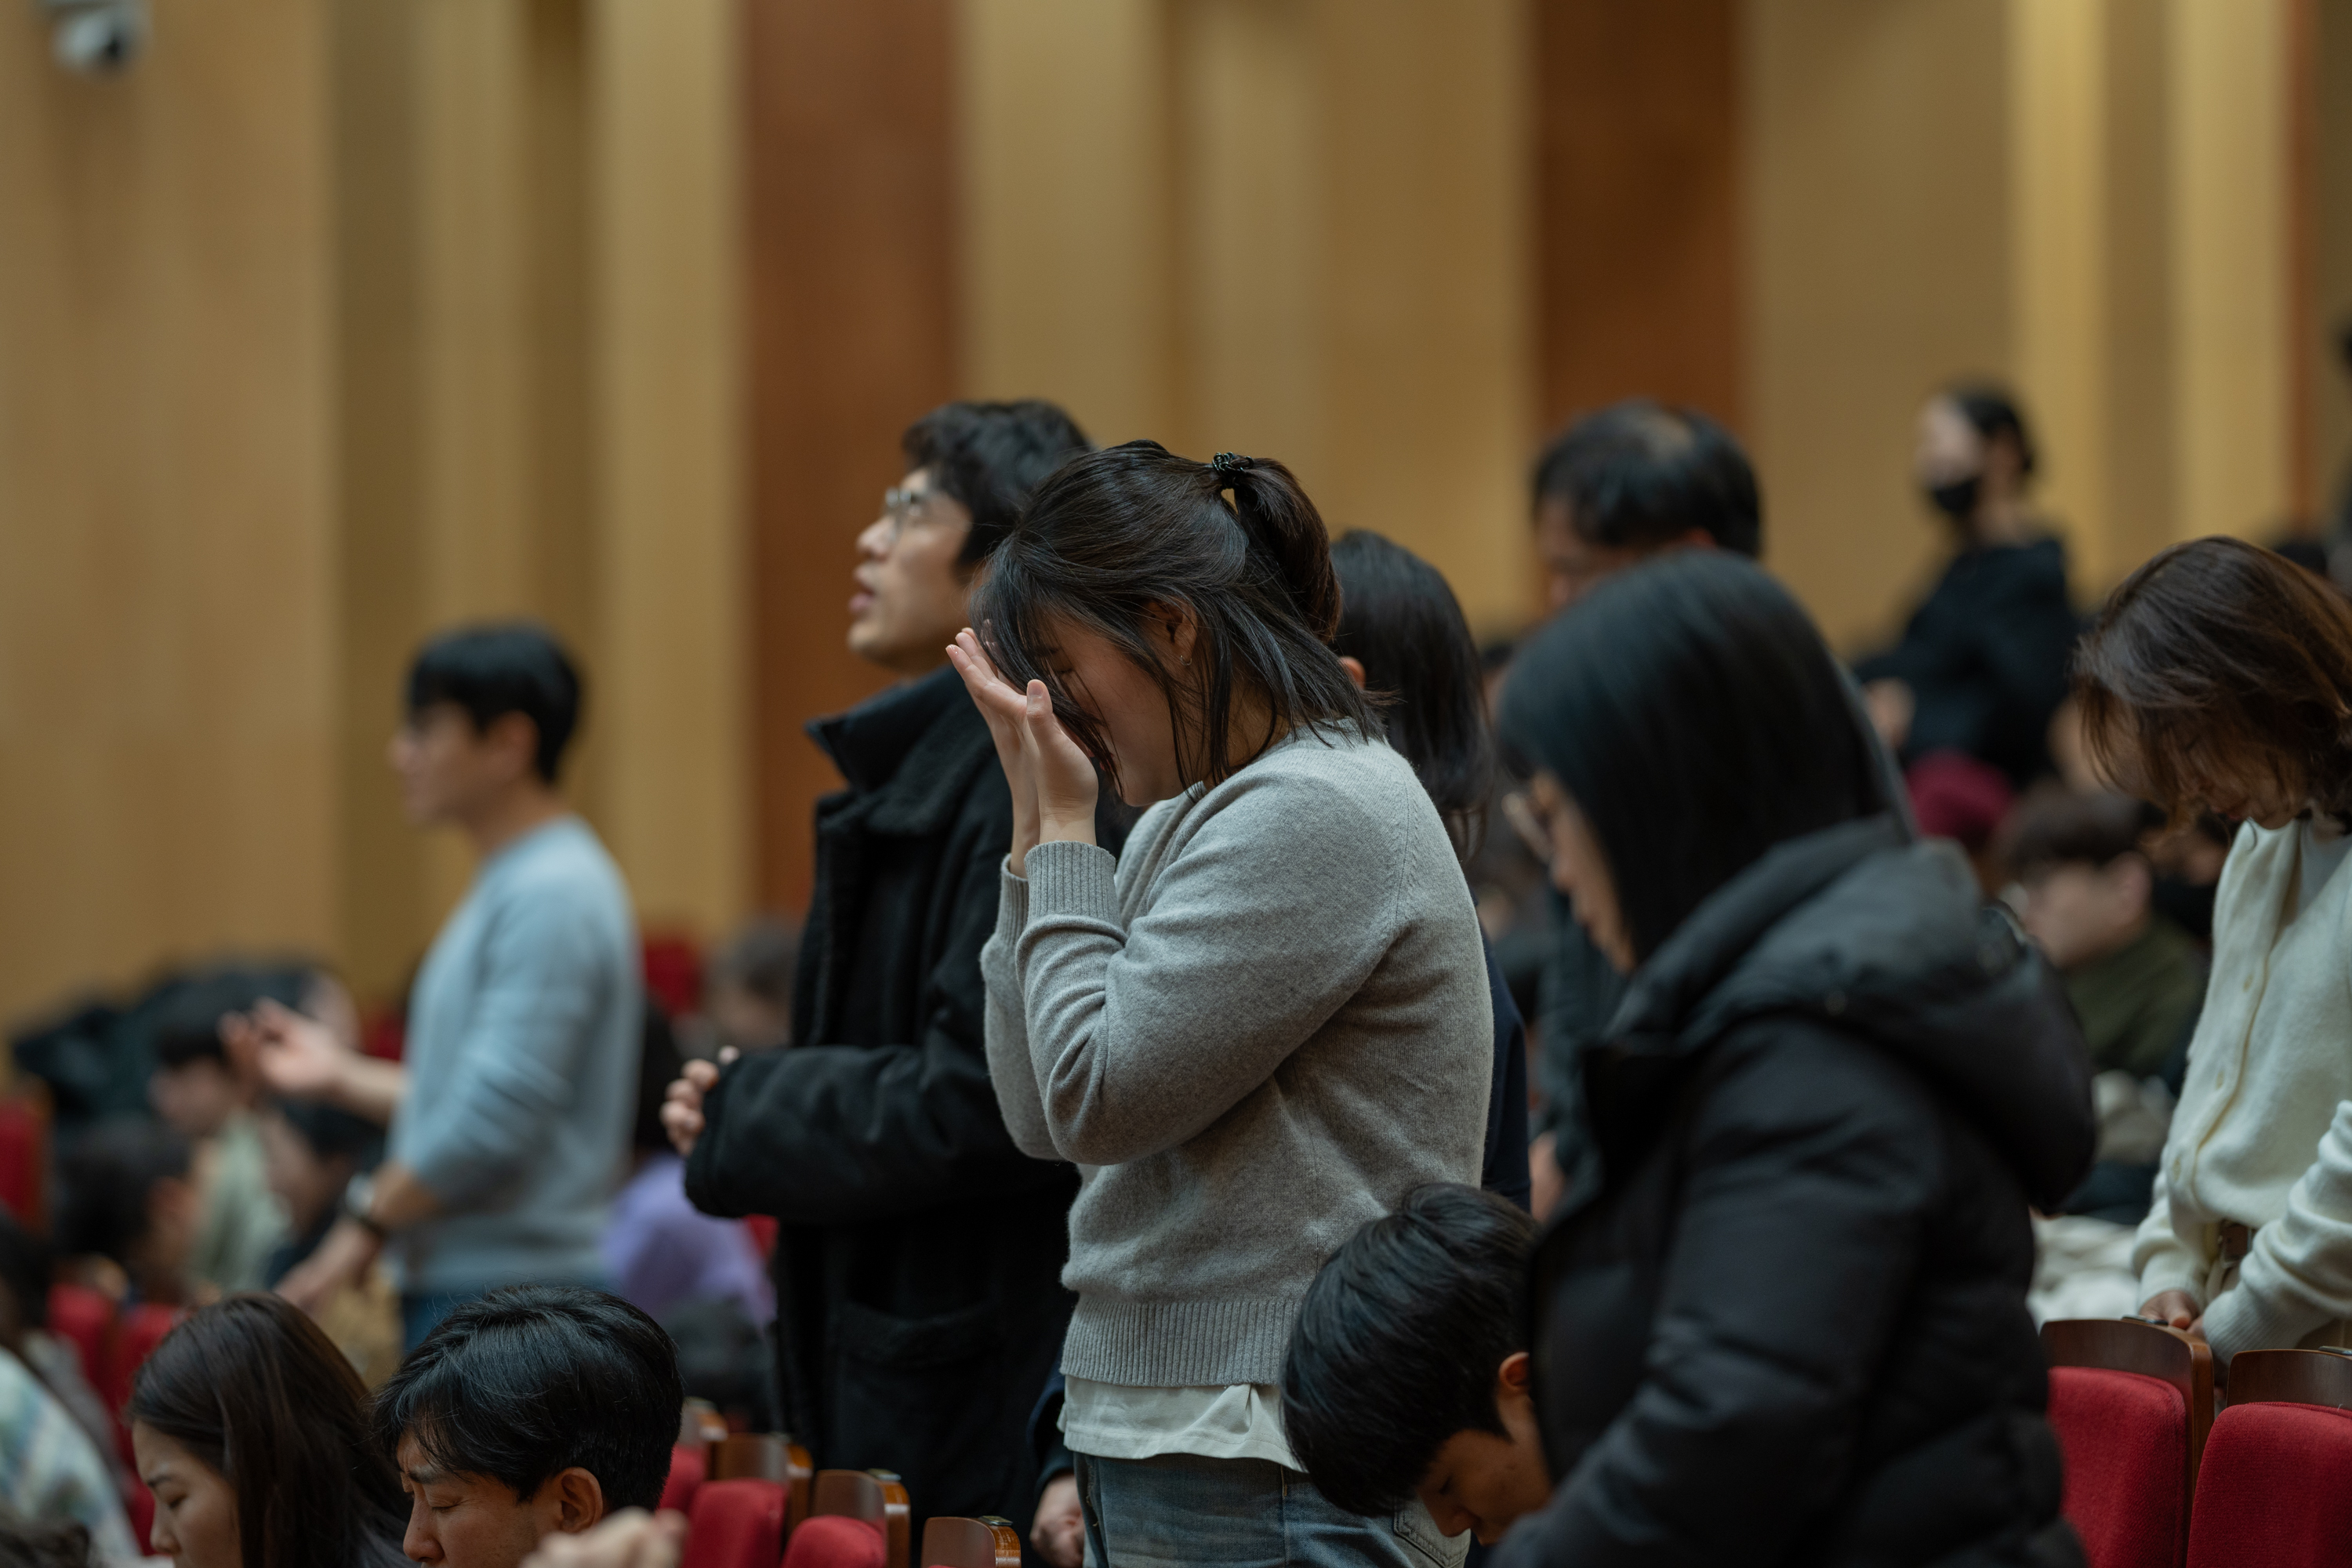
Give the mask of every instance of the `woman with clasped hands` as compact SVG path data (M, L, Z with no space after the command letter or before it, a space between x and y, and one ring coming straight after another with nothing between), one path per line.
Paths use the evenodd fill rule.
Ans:
M1405 1563L1412 1535L1444 1555L1423 1510L1369 1521L1338 1510L1306 1481L1282 1435L1276 1389L1298 1299L1339 1242L1423 1182L1479 1180L1492 1044L1490 1007L1475 910L1437 811L1328 645L1340 605L1323 522L1286 467L1227 455L1205 465L1141 441L1073 459L1046 482L997 554L950 657L992 728L1015 805L997 931L982 953L991 1074L1009 1130L1023 1151L1079 1166L1065 1282L1079 1298L1065 1350L1064 1436L1075 1460L1091 1558L1107 1567L1139 1561ZM1098 776L1145 812L1118 860L1093 842Z

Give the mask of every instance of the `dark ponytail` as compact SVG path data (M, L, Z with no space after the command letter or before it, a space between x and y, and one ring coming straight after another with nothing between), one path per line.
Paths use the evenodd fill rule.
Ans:
M1017 685L1039 679L1052 695L1057 715L1076 742L1114 774L1115 762L1097 722L1075 702L1041 652L1053 647L1056 624L1077 626L1102 637L1157 679L1169 699L1184 782L1215 784L1289 729L1380 731L1371 709L1328 645L1339 622L1340 593L1322 519L1285 465L1223 453L1210 465L1178 457L1152 441L1136 441L1073 458L1043 485L992 562L972 605L975 622L1002 673ZM1160 664L1147 634L1155 615L1175 605L1188 610L1195 622L1194 679L1181 681ZM1234 702L1243 694L1265 702L1269 729L1236 758L1229 736Z
M1211 473L1233 490L1234 517L1252 544L1273 565L1303 620L1320 640L1328 643L1338 631L1342 596L1332 563L1328 531L1318 510L1285 464L1222 453L1210 465Z

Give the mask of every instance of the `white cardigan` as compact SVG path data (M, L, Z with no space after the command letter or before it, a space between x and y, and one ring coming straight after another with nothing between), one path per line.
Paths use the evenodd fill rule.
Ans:
M2308 824L2240 829L2217 891L2212 972L2147 1216L2133 1249L2144 1300L2163 1289L2183 1289L2203 1306L2205 1332L2218 1358L2242 1349L2290 1347L2322 1324L2352 1317L2352 860L2338 865L2298 916L2294 910ZM2260 1227L2234 1280L2206 1299L2218 1276L2217 1225L2224 1220Z

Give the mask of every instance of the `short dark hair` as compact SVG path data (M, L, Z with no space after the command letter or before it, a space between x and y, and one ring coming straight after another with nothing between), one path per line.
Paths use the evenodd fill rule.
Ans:
M505 1288L458 1307L414 1351L375 1396L373 1429L383 1452L394 1455L403 1437L415 1441L430 1463L457 1474L490 1479L527 1500L561 1471L578 1466L597 1478L609 1509L656 1507L667 1476L683 1400L674 1346L654 1320L617 1296L583 1287L541 1284Z
M2011 438L2018 453L2021 477L2034 473L2038 456L2026 421L2011 391L1997 383L1980 380L1961 382L1947 387L1940 395L1948 400L1985 442L2005 435Z
M534 769L544 782L554 784L566 748L577 726L583 705L582 683L573 661L551 632L533 622L516 622L460 627L434 637L418 652L408 675L407 707L412 715L437 703L453 703L465 710L478 734L505 714L519 713L531 721L537 736Z
M155 1186L164 1180L186 1180L192 1168L189 1141L170 1126L144 1116L124 1115L105 1120L78 1136L59 1159L61 1198L54 1229L57 1245L67 1256L99 1255L129 1268L132 1251L149 1236L152 1220L150 1205Z
M1515 662L1502 694L1502 732L1516 752L1555 776L1582 812L1608 860L1635 957L1646 960L1704 900L1778 843L1887 808L1874 757L1841 672L1811 620L1784 588L1750 563L1722 552L1681 550L1611 576L1539 630Z
M128 1417L173 1440L230 1484L236 1497L243 1568L306 1568L312 1563L390 1568L405 1561L400 1549L408 1510L397 1474L373 1441L367 1426L365 1388L350 1363L306 1314L275 1295L236 1295L196 1312L170 1332L139 1370L129 1402Z
M1337 631L1342 601L1322 519L1286 465L1223 454L1216 464L1202 464L1140 439L1073 459L1048 479L994 556L975 596L973 616L1001 672L1019 689L1033 679L1044 682L1061 722L1083 749L1115 776L1115 762L1097 721L1077 704L1040 650L1049 647L1057 619L1098 634L1156 679L1168 698L1176 726L1178 763L1186 783L1219 784L1234 770L1228 737L1235 697L1249 691L1268 704L1269 734L1353 725L1367 736L1380 733L1372 707L1348 676L1328 641ZM1197 694L1160 665L1145 632L1155 613L1172 605L1191 610L1199 626L1192 661L1202 682Z
M22 1331L47 1328L47 1296L54 1264L48 1244L0 1208L0 1287L8 1297L5 1315L14 1332L0 1334L0 1343L20 1355Z
M1484 833L1494 772L1494 746L1486 705L1480 656L1457 600L1442 574L1429 563L1377 533L1356 529L1332 545L1331 561L1342 590L1342 606L1333 649L1363 664L1368 691L1383 700L1379 714L1390 744L1412 765L1464 858L1476 853Z
M2074 654L2074 689L2090 752L2111 773L2165 809L2178 826L2197 809L2184 760L2192 748L2240 769L2294 771L2323 812L2352 819L2352 606L2328 584L2262 548L2239 540L2211 536L2173 546L2137 568L2115 590Z
M2144 802L2110 791L2075 791L2056 781L2046 781L2032 790L2015 806L1995 838L1996 852L2011 877L2026 878L2067 863L2105 868L2125 855L2139 852L2148 832L2162 826L2163 814Z
M1761 502L1752 466L1738 441L1719 425L1697 410L1636 399L1617 403L1577 420L1551 442L1537 462L1532 501L1564 500L1571 524L1580 537L1604 547L1655 548L1670 544L1698 530L1722 548L1752 558L1761 552Z
M956 401L933 409L906 429L900 445L909 469L928 469L937 489L962 504L972 521L959 559L969 565L984 560L1009 532L1036 488L1068 458L1093 449L1092 443L1067 413L1053 403L1036 398L1007 401Z
M1501 1363L1525 1347L1525 1280L1536 1222L1500 1196L1465 1185L1434 1183L1410 1191L1395 1212L1362 1226L1327 1262L1309 1287L1294 1328L1282 1374L1283 1423L1289 1446L1318 1489L1337 1507L1365 1516L1391 1514L1405 1503L1445 1442L1463 1430L1504 1434L1494 1387Z

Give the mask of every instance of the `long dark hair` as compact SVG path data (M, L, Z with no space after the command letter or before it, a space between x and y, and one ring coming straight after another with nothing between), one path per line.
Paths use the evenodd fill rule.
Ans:
M347 1360L303 1312L274 1295L239 1295L195 1313L166 1336L137 1374L129 1404L129 1417L173 1440L227 1481L236 1493L244 1568L391 1568L406 1561L400 1546L408 1512L397 1473L369 1435L365 1388Z
M2195 746L2240 771L2294 771L2321 809L2341 819L2352 816L2352 607L2323 580L2274 553L2236 539L2211 537L2175 545L2145 563L2115 590L2075 656L2074 687L2090 750L2102 765L2185 824L2201 803L2189 799L2183 758Z
M1458 602L1442 574L1427 562L1377 533L1357 529L1333 544L1330 557L1344 595L1334 651L1363 664L1368 692L1381 703L1380 715L1390 744L1412 765L1464 859L1475 854L1484 835L1494 770L1494 747L1486 706L1479 654Z
M1371 709L1327 644L1338 626L1341 598L1322 519L1285 465L1225 455L1213 465L1180 458L1151 441L1135 441L1074 458L1045 481L992 562L972 606L975 622L1000 671L1016 686L1042 680L1071 737L1108 771L1116 765L1099 725L1076 704L1037 650L1053 646L1055 621L1100 635L1158 681L1170 702L1183 782L1216 784L1280 733L1300 727L1319 731L1350 725L1378 734ZM1188 610L1196 622L1195 686L1163 667L1146 634L1156 612ZM1236 761L1229 737L1234 702L1244 694L1268 705L1267 733Z
M1748 562L1720 552L1679 551L1610 578L1541 630L1516 660L1503 694L1501 725L1507 742L1528 760L1554 775L1583 813L1607 858L1635 956L1645 961L1706 898L1777 844L1886 808L1874 761L1838 668L1809 617L1782 587Z

